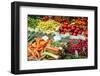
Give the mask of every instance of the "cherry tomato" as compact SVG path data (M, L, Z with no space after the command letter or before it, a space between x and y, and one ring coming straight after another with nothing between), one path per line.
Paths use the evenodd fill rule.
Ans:
M78 31L81 29L78 27L75 29Z
M70 32L70 35L73 35L73 32Z
M68 27L68 31L71 31L70 27L69 29Z
M72 25L71 30L75 30L76 29L74 25L73 27Z
M64 30L62 33L61 31L61 34L65 34Z
M76 33L79 31L77 29L73 31Z
M69 24L67 23L69 22L64 22L65 25Z
M81 34L82 32L83 31L79 31L78 34Z
M71 26L76 27L78 25L72 24L71 25Z
M77 33L73 33L74 36L77 36Z
M79 28L78 24L77 26L76 24L76 28Z
M71 25L68 25L68 28L71 28Z
M63 25L64 28L67 28L67 25Z
M61 28L60 26L59 30L63 30L62 26Z

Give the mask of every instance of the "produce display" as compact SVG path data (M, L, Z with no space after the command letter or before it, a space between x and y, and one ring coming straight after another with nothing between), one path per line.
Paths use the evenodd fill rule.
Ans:
M33 15L28 15L27 19L28 21L28 32L27 30L28 36L27 53L27 57L28 61L45 60L51 60L70 59L81 59L88 58L88 18L86 17L78 17L62 16L55 16Z

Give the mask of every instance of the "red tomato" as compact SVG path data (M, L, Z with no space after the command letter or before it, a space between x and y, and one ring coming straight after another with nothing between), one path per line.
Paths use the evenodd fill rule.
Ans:
M70 35L73 35L73 32L70 32Z
M67 28L67 25L63 25L64 28Z
M71 25L71 26L76 27L78 25L72 24Z
M63 30L62 26L61 28L60 26L59 30Z
M78 27L75 29L78 31L81 29Z
M68 25L68 28L71 28L71 25Z
M76 28L79 28L78 24L77 26L76 24Z
M64 30L62 33L61 31L61 34L65 34Z
M73 33L74 36L77 36L77 33Z
M67 23L69 22L64 22L65 25L69 24Z
M76 33L79 31L77 29L73 31Z
M68 27L68 31L71 31L70 27L69 29Z
M77 27L73 26L72 25L71 30L75 30L76 28Z
M81 34L82 32L83 31L79 31L78 34Z

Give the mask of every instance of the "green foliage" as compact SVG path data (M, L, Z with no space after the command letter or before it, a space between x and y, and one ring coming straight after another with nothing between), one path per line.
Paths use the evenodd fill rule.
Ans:
M59 46L60 44L60 42L59 41L55 41L51 43L51 46Z
M34 40L34 38L35 32L30 32L28 36L28 42L33 42Z
M37 19L33 17L28 16L28 27L30 27L34 29L35 29L35 26L36 28L38 21L39 23L39 19Z

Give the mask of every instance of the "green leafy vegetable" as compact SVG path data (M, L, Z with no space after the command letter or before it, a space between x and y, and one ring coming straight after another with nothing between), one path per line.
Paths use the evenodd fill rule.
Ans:
M28 37L28 42L33 42L34 40L34 36L35 32L30 32L29 36Z
M28 17L28 26L34 29L35 29L35 28L37 25L39 21L39 19L35 19L34 17Z
M59 41L55 41L51 43L51 46L59 46L60 44L60 42Z

